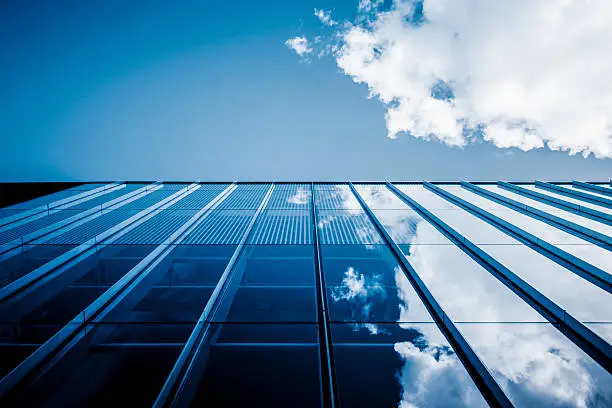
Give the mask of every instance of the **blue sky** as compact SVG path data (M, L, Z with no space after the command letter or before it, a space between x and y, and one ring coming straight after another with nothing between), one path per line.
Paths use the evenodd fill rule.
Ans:
M351 18L358 1L270 1L200 2L124 1L100 2L64 1L12 1L0 5L0 42L4 61L0 66L0 127L2 142L0 153L0 180L195 180L404 179L411 180L576 179L605 180L611 177L611 159L597 159L540 149L523 152L517 149L500 149L483 142L460 148L400 135L397 140L386 139L385 108L376 98L368 99L368 90L341 73L331 57L303 62L283 44L294 35L316 35L321 25L312 13L315 7L333 10L336 17Z

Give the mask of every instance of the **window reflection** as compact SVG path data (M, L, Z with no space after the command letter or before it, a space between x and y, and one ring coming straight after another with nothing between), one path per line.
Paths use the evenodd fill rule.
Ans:
M460 323L458 327L475 350L481 357L499 384L516 406L577 407L603 407L612 405L612 376L549 324L472 324Z
M383 324L379 332L375 334L357 329L355 324L333 324L332 329L333 347L336 366L339 399L342 407L361 407L365 406L378 407L483 407L487 406L475 385L435 324Z

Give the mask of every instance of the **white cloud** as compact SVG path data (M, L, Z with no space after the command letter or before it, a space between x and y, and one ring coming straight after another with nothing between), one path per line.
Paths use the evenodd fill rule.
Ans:
M329 38L329 43L339 42L339 48L331 53L342 71L356 82L367 85L371 94L385 104L388 137L394 138L405 131L418 138L436 139L452 146L464 146L472 139L468 130L481 125L484 139L501 148L514 147L525 150L545 147L604 158L612 158L612 55L608 48L612 40L612 2L605 0L424 0L421 14L414 0L397 0L383 11L381 0L360 0L356 23L338 24L339 31ZM453 89L451 95L432 97L432 91L441 83Z
M303 36L297 36L290 39L285 42L286 45L300 56L303 57L311 53L313 50L309 45L308 40Z
M294 195L290 196L287 200L288 203L290 203L298 205L304 205L308 204L310 196L310 192L307 190L303 190L305 189L298 188Z
M427 347L421 350L410 342L399 342L394 344L394 349L405 362L398 377L402 388L402 399L397 407L401 408L434 407L463 406L468 407L485 407L486 404L471 381L468 375L455 355L444 352L445 348L430 343ZM414 327L418 330L422 327Z
M324 24L328 26L333 26L337 24L337 22L332 19L331 16L331 11L327 10L324 10L315 8L314 11L314 15Z
M367 302L369 297L377 296L386 297L386 293L380 281L380 275L374 275L369 277L359 272L350 266L344 274L341 286L337 287L332 290L332 297L336 302L341 300L352 301L362 301Z

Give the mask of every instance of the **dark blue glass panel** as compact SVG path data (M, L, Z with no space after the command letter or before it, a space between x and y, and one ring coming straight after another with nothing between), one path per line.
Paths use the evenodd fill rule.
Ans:
M77 245L27 245L19 249L6 254L0 257L0 286L5 286L38 268L57 257L75 247Z
M162 260L153 268L147 268L140 274L138 283L126 293L122 299L104 319L103 322L130 322L169 323L196 322L200 316L217 283L231 255L232 247L223 246L211 247L185 246L171 246L166 248Z
M215 321L248 322L316 322L316 307L314 273L314 250L312 246L267 246L249 245L244 248L243 252L231 272L226 291L220 308L215 317Z
M323 270L327 288L329 318L334 322L407 322L431 322L432 319L389 249L383 245L323 245L321 249Z
M258 406L265 407L314 407L321 406L319 360L316 339L316 326L304 325L225 325L213 329L216 340L209 346L208 357L202 376L199 381L194 398L190 406L233 407ZM288 336L287 331L294 333Z
M314 247L309 245L275 245L271 246L259 245L247 245L243 250L240 267L244 269L241 285L246 286L254 286L269 285L282 286L286 285L293 286L314 286L315 282L314 269Z
M182 348L182 343L178 343L150 340L145 343L130 341L122 341L115 335L115 331L122 331L121 325L101 325L89 327L84 337L76 344L67 348L61 358L41 372L40 376L19 395L15 405L22 407L55 406L60 407L105 407L114 406L151 407Z
M168 276L171 282L179 284L190 285L188 284L207 286L215 285L222 274L228 262L235 250L236 245L178 245L174 249L170 256L172 260L171 272Z
M218 314L215 318L215 322L313 322L317 320L314 288L304 287L240 287L235 294L228 314Z
M57 270L52 279L42 279L0 304L0 323L5 334L1 339L0 348L6 349L10 348L23 349L25 345L38 345L44 343L64 325L78 316L90 304L139 262L152 247L130 246L106 246L100 248L93 254L74 265L69 264Z

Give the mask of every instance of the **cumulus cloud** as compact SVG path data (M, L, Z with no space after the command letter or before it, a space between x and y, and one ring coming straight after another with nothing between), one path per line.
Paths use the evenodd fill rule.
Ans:
M367 85L371 96L385 104L388 137L393 138L405 133L417 138L439 140L451 146L462 146L481 138L501 148L535 149L544 147L603 158L612 158L612 54L608 51L612 38L612 3L606 0L496 0L395 0L391 3L377 0L361 0L358 4L358 15L354 22L338 22L336 32L328 38L328 44L334 44L330 53L343 73L351 77L354 82Z
M424 348L420 348L409 342L399 342L394 344L394 349L405 362L401 370L399 377L402 387L402 399L397 407L401 408L434 407L460 406L473 407L487 407L486 403L480 395L456 356L448 348L429 344Z
M324 24L328 26L333 26L337 24L337 22L332 19L331 16L331 11L327 10L328 11L324 10L315 8L314 11L314 15Z
M301 57L303 57L311 53L314 50L310 46L308 41L306 37L302 36L297 36L288 40L285 42L286 46L295 52Z

